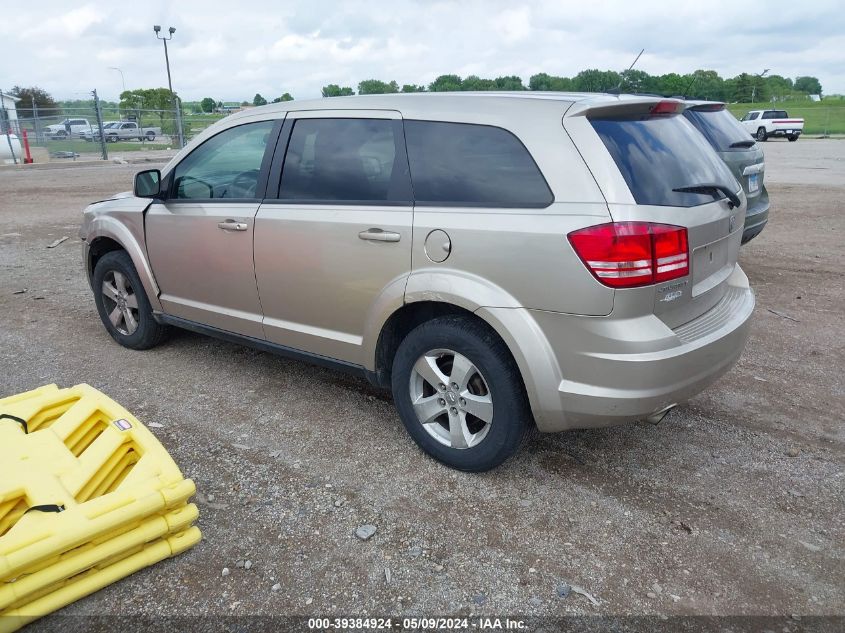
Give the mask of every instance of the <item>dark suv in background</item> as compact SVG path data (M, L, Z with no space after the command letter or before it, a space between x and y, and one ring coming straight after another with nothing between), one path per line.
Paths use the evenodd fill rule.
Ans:
M769 198L764 183L764 171L765 167L763 150L749 133L726 108L725 103L702 101L686 101L684 115L703 135L730 169L742 187L747 197L747 205L742 242L746 243L758 235L766 225L769 213Z

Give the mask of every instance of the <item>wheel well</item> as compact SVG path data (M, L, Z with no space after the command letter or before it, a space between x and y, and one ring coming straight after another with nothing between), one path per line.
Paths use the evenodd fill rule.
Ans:
M390 388L392 365L397 349L406 336L416 327L435 318L451 315L462 315L477 321L480 326L488 329L499 336L488 323L468 310L448 303L423 301L407 304L392 314L384 325L379 336L375 356L375 375L370 377L378 386Z
M121 244L111 238L103 237L99 237L92 241L89 249L88 262L88 271L89 277L91 277L99 259L107 253L118 250L125 250Z

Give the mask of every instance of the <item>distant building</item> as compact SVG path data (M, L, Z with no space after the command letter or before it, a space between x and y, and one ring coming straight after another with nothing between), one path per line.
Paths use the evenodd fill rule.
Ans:
M6 114L0 113L0 122L2 122L5 128L7 120L15 134L19 132L18 123L17 124L18 118L16 110L16 103L21 100L17 97L4 93L0 93L0 110L4 111ZM1 131L6 133L6 128Z

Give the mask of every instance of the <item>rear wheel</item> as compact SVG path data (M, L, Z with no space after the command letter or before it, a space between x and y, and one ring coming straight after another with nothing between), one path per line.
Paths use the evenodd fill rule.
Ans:
M154 132L151 131L146 133L146 137L147 141L154 141L156 137Z
M121 250L106 253L97 263L94 270L92 281L97 309L104 326L115 341L128 348L139 350L148 349L157 345L164 340L168 329L154 320L149 301L143 289L140 279L128 253Z
M531 421L531 414L519 372L504 343L484 324L466 317L449 316L435 319L418 326L401 343L394 359L392 375L392 388L396 406L407 431L422 449L436 459L456 469L475 472L486 471L500 464L517 450Z
M798 140L798 136L796 135L792 135L788 136L788 141L790 142L794 142Z
M767 135L766 130L763 126L757 129L756 139L759 141L763 142L767 140Z

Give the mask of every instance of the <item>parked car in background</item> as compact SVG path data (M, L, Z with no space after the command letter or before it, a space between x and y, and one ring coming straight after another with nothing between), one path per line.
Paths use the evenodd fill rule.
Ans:
M89 132L93 129L87 118L68 118L60 123L48 125L43 128L45 136L49 138L59 140L59 139L78 138L84 132Z
M742 241L746 243L758 235L764 228L768 220L770 201L764 182L765 166L763 151L746 129L727 109L723 102L685 101L684 116L701 132L713 148L726 164L742 187L747 199L747 204Z
M161 342L172 325L356 373L391 391L402 423L421 449L452 467L475 472L492 468L516 451L530 426L547 432L601 426L645 418L658 422L669 409L695 395L731 368L745 346L755 299L738 261L746 202L742 187L705 139L683 115L682 101L636 96L419 93L338 98L273 104L227 117L204 130L163 169L137 173L134 190L88 206L82 220L83 260L100 318L113 340L130 349L148 349Z
M89 142L94 140L95 134L99 139L99 134L96 126L91 129L80 133L80 138ZM120 123L116 121L107 121L103 123L103 129L106 130L112 127L118 123Z
M747 113L741 120L744 127L759 141L765 141L770 137L785 137L791 142L795 142L803 132L804 124L804 118L789 117L786 110L754 110Z
M122 140L154 141L157 136L161 136L161 127L148 127L140 128L136 122L130 121L119 121L107 129L104 128L104 135L107 142L116 142ZM93 130L93 138L99 141L99 130L95 127Z

